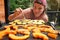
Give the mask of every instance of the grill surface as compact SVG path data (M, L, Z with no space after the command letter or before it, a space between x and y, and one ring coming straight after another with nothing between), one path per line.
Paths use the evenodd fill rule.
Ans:
M33 38L32 31L30 33L30 37L27 39L25 40L43 40L41 39L37 39ZM2 40L11 40L8 36L7 34L6 36L4 36ZM49 37L49 40L60 40L60 35L58 35L57 39L53 39ZM1 26L0 31L5 29L3 28L5 27L2 27ZM47 35L47 33L43 32L42 33ZM22 35L18 34L16 35L20 36Z
M27 39L25 40L43 40L41 39L35 39L32 34L32 30L30 33L30 37ZM6 36L4 36L2 40L11 40L8 36L7 34ZM57 39L53 39L49 37L49 40L60 40L60 35L58 35ZM21 34L17 34L15 35L21 36ZM47 33L43 32L42 33L47 35Z

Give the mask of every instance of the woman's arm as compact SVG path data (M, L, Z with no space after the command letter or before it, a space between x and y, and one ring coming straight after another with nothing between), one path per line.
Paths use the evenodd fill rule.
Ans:
M30 15L29 15L31 11L31 8L29 8L22 10L22 12L21 13L17 15L17 13L20 13L18 12L14 12L16 13L12 14L8 17L9 21L11 21L17 19L22 19L26 17L27 18L29 18Z
M8 20L10 21L14 20L12 19L18 16L18 15L22 13L22 9L21 8L17 8L13 14L9 15Z

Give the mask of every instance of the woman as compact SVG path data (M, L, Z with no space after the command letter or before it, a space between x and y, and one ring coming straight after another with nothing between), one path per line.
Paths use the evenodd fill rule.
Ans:
M36 20L34 19L39 20L45 20L43 21L48 22L48 17L45 12L46 10L46 1L38 0L34 0L34 3L32 8L28 8L23 10L19 9L17 9L18 11L13 14L12 14L7 18L11 21L17 19L21 19L26 18L27 19L31 19Z

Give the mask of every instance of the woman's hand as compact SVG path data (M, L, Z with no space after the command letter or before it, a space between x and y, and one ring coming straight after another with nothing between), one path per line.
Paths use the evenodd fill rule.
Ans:
M16 8L15 12L14 10L14 15L15 17L22 13L22 9L20 8Z
M20 8L16 8L16 9L13 14L9 15L8 20L10 21L14 20L14 18L18 16L18 15L22 13L22 9Z

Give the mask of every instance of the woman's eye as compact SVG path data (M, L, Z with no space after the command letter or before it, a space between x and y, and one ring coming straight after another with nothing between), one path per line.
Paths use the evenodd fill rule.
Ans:
M39 8L40 11L42 8Z

